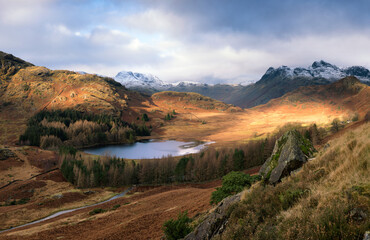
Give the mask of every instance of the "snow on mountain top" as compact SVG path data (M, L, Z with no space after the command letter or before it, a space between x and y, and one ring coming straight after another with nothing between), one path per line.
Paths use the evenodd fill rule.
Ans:
M318 61L316 61L312 64L311 68L315 69L318 68L328 68L339 69L338 67L322 60Z
M362 81L370 81L370 74L369 70L363 67L357 66L350 67L346 68L340 68L322 60L320 61L315 61L312 65L307 68L298 67L293 69L286 66L282 66L276 69L272 67L269 68L263 76L262 78L269 77L273 75L290 78L296 77L319 78L324 78L329 80L334 81L347 76L354 76L358 78Z
M114 77L115 81L116 81L129 88L132 87L142 87L161 88L171 86L168 84L166 84L156 76L149 74L136 73L129 71L121 71Z
M323 78L331 81L335 81L348 76L355 76L360 80L366 82L370 82L370 71L362 66L355 66L344 68L340 68L327 62L320 60L312 63L312 65L306 68L301 67L291 68L287 66L281 66L277 68L270 67L262 77L261 79L264 79L273 77L292 78L298 77L315 78ZM184 81L171 84L164 82L154 75L138 73L130 71L120 71L114 78L115 80L128 88L150 88L160 90L167 90L173 87L211 86L214 84L210 84L188 81ZM250 84L253 81L246 81L239 84L243 86Z

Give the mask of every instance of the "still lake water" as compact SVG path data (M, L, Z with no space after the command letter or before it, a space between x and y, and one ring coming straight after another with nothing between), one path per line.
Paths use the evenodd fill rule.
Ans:
M96 155L106 155L115 156L120 158L133 159L146 159L159 158L170 155L173 156L180 156L188 154L197 153L206 147L205 146L214 142L201 143L201 144L194 142L183 142L171 140L163 141L150 140L143 142L137 142L133 144L111 145L86 149L83 150L84 152Z

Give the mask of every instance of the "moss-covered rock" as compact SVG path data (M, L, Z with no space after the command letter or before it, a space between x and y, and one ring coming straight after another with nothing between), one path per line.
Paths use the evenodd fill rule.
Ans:
M262 175L265 182L267 183L274 184L280 181L284 177L290 174L290 172L296 169L301 167L313 153L315 150L311 142L300 134L297 130L293 130L287 132L281 137L276 141L274 149L272 154L266 161L263 165L260 171L260 175Z

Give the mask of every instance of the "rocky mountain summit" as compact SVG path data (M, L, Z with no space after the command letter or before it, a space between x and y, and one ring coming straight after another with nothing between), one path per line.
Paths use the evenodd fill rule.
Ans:
M307 68L298 67L294 69L286 66L282 66L276 69L271 66L262 77L260 81L277 77L284 78L293 78L302 77L312 79L316 78L320 78L325 79L332 82L348 76L353 76L357 77L361 81L370 82L370 71L364 67L358 66L354 66L346 68L340 68L322 60L320 61L315 61L312 65Z
M128 88L147 88L151 89L152 88L158 90L163 90L167 89L173 85L169 84L166 84L156 76L149 74L138 73L129 71L120 71L114 78L115 80L123 85Z
M265 181L271 184L275 184L280 181L283 177L287 176L293 171L301 167L312 155L315 150L312 145L310 141L302 136L297 130L292 130L287 132L281 137L276 141L272 154L266 161L263 165L260 171L260 175L262 175Z

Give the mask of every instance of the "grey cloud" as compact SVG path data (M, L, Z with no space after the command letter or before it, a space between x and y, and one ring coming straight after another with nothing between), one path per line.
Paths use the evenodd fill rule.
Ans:
M114 0L107 1L37 0L31 2L27 0L0 0L0 45L3 51L9 52L37 65L42 65L52 68L73 68L80 67L95 72L113 76L122 69L149 72L157 75L164 80L174 82L181 80L219 82L226 81L234 83L250 79L257 80L270 65L276 67L280 65L307 66L315 60L324 59L339 65L359 65L370 66L370 59L366 53L370 51L370 2L364 0L340 1L329 1L267 0L263 1L251 0L238 1L234 0L177 0L173 1L155 0L124 1Z
M166 11L174 12L184 17L189 21L194 21L198 22L197 26L199 31L247 32L251 34L260 34L281 37L286 37L291 35L333 31L340 29L354 28L359 29L370 29L370 16L368 13L370 9L370 2L365 0L358 0L350 1L344 0L330 1L310 0L312 1L289 0L280 1L272 0L218 0L220 1L206 0L201 1L195 0L163 1L149 1L141 1L152 7L158 7Z

